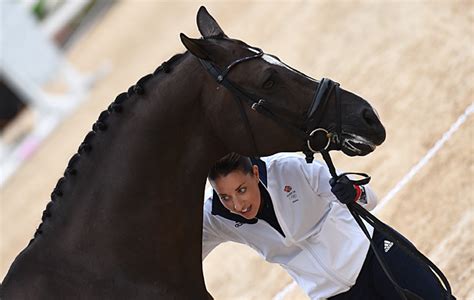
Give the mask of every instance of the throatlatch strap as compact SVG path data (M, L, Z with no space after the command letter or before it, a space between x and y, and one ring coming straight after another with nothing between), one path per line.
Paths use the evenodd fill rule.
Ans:
M251 128L250 123L248 119L248 117L244 107L242 101L237 98L235 98L238 103L241 116L245 121L244 123L246 124L247 131L248 131L251 138L252 143L256 153L259 153L257 145L254 134Z

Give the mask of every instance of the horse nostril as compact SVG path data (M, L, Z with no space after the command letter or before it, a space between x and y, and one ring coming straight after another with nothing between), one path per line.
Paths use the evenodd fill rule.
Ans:
M380 126L380 122L379 119L373 110L369 109L364 109L364 112L363 110L362 115L365 121L369 127L376 127Z
M362 113L362 116L364 120L370 129L374 130L373 135L374 133L374 138L373 142L374 142L378 145L382 144L386 137L386 133L384 128L380 121L380 120L377 114L374 110L370 109L364 109Z

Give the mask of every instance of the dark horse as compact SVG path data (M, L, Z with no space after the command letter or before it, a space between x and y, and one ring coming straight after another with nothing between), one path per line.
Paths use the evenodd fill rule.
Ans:
M202 206L207 171L213 162L231 151L253 156L269 155L281 151L300 151L305 149L306 141L281 124L237 101L234 93L213 78L203 63L225 70L220 79L224 76L247 93L264 98L275 115L295 128L303 128L316 90L321 83L287 66L275 57L261 52L241 41L228 38L205 9L201 7L197 16L197 23L203 39L192 39L181 34L181 39L188 51L174 57L119 96L100 116L67 166L64 177L60 179L43 214L42 222L29 245L17 256L4 279L0 295L1 299L210 299L204 284L201 259ZM341 88L338 93L328 93L326 104L317 109L319 127L330 131L340 126L342 143L330 143L329 148L341 150L350 155L366 155L385 140L385 131L372 107L363 99Z

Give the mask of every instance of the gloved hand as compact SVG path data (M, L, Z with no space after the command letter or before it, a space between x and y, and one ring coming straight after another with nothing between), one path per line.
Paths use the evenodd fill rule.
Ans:
M331 189L332 192L341 203L346 204L359 200L362 194L362 187L358 185L353 184L346 175L340 177L337 181L332 177L329 182L332 188Z

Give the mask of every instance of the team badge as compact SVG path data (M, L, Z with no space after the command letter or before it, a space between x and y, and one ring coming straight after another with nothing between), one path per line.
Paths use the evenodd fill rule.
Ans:
M284 188L284 191L288 193L292 191L292 187L288 185L287 184Z

